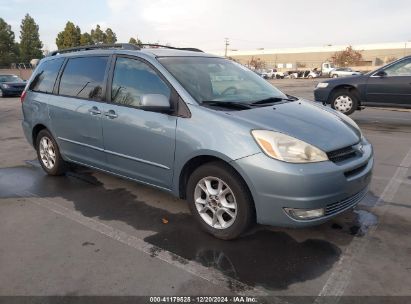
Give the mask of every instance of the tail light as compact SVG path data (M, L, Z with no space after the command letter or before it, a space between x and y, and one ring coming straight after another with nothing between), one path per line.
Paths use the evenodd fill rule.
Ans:
M26 91L25 89L22 93L20 98L21 102L22 103L23 103L26 95Z

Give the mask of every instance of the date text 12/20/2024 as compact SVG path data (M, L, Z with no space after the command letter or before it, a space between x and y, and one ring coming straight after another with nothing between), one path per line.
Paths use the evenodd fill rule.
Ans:
M180 296L159 296L157 297L150 297L150 303L257 303L259 302L256 297L242 296L230 296L232 297L224 296L198 296L194 297L184 296L178 297Z

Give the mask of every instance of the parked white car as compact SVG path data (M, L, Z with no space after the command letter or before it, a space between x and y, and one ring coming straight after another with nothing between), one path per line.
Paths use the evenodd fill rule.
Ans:
M361 75L361 73L356 71L354 71L350 68L346 67L348 68L337 68L331 71L330 73L330 77L332 78L345 77L350 76Z
M275 79L273 78L280 79L280 78L283 79L284 77L284 73L282 72L277 71L277 69L268 69L262 73L263 78L268 79Z

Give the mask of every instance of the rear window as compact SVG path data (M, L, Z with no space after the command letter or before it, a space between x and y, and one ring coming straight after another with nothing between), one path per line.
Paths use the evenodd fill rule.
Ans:
M80 58L70 58L65 67L60 81L59 94L62 95L88 99L97 100L101 100L103 96L103 91L105 72L108 60L108 57L84 57Z
M64 58L60 58L56 59L50 60L44 62L40 64L32 81L30 85L29 89L33 91L45 93L52 93L55 82L59 71L64 61Z

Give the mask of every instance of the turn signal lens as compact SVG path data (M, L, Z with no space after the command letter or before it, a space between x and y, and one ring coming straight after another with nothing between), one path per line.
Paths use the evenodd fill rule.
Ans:
M323 208L317 209L308 209L288 208L284 208L287 214L296 219L300 219L304 220L312 219L324 216L324 210Z

